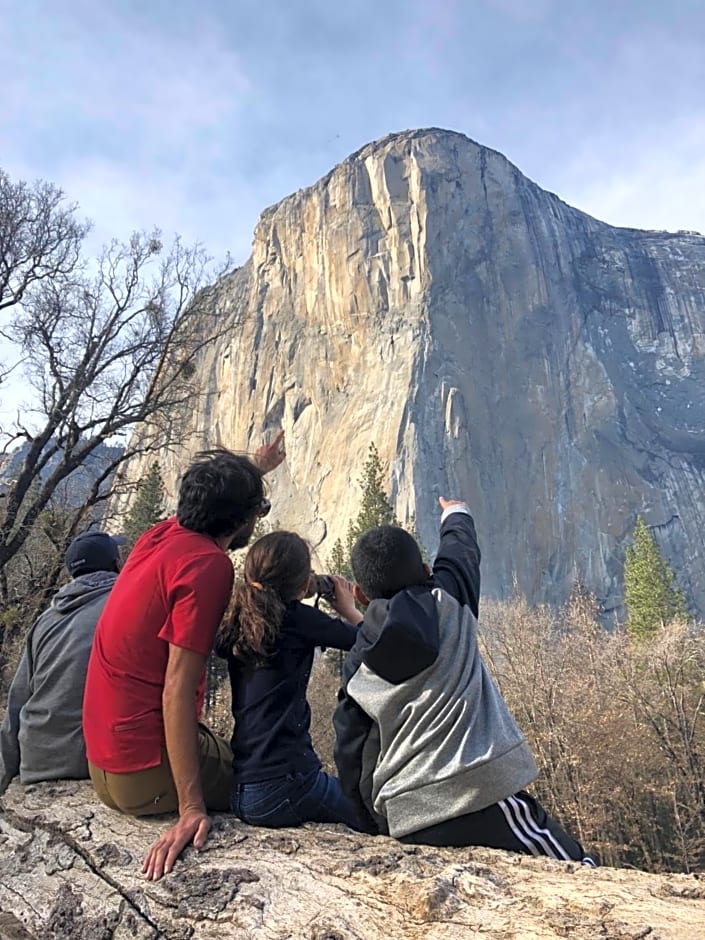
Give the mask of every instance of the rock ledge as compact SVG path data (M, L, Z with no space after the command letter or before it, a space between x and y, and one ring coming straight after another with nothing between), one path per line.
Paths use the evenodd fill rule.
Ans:
M416 849L387 839L358 836L341 827L321 825L278 831L251 828L229 817L217 817L209 843L200 854L189 850L173 874L152 885L140 875L141 858L164 824L164 820L134 820L116 815L96 802L87 782L70 782L23 787L14 783L5 796L0 821L0 940L146 938L266 938L270 940L343 940L473 938L555 938L629 940L701 940L705 935L705 880L698 875L652 875L636 871L590 868L484 850Z

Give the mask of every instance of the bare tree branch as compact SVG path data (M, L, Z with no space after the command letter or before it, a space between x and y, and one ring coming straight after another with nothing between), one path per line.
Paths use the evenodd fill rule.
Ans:
M63 192L52 184L40 181L30 185L24 182L13 182L5 172L0 169L0 310L19 304L30 287L47 279L54 279L69 275L79 266L81 246L89 225L76 219L76 205L66 204Z
M75 221L75 207L65 204L62 192L47 184L14 184L0 172L0 310L13 306L12 317L1 329L21 353L24 374L35 393L33 410L2 432L6 441L26 440L21 460L0 501L0 602L8 602L6 569L23 549L38 520L45 517L72 476L116 438L130 436L130 444L98 474L81 505L65 513L62 537L66 539L95 518L96 507L106 500L115 471L133 455L176 445L180 437L174 415L197 396L193 359L228 327L216 313L205 285L213 273L202 246L185 246L179 238L166 247L158 230L134 234L126 244L115 241L104 248L93 267L84 262L79 249L87 228Z

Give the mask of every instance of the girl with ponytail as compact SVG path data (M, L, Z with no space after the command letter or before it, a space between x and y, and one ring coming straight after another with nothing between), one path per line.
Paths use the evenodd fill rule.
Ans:
M307 595L311 570L310 551L304 540L294 533L279 531L266 535L253 543L246 557L243 581L236 586L233 602L219 635L218 651L227 661L232 690L233 735L232 740L234 778L231 802L233 812L246 823L268 827L295 826L307 821L340 822L359 829L356 810L340 788L338 780L325 773L313 748L309 731L311 717L306 692L316 646L351 649L362 617L355 605L351 586L344 578L334 577L336 589L333 605L341 620L300 602Z

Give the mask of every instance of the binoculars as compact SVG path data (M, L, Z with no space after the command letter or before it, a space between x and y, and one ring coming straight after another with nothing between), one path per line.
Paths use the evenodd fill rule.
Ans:
M322 598L330 603L335 597L335 583L333 579L330 575L320 575L312 572L306 597L311 597L316 596Z

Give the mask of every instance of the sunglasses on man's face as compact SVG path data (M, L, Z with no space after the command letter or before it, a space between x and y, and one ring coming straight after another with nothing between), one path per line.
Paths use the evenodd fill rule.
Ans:
M271 502L268 498L263 498L261 502L257 511L257 516L260 518L267 516L271 509Z

